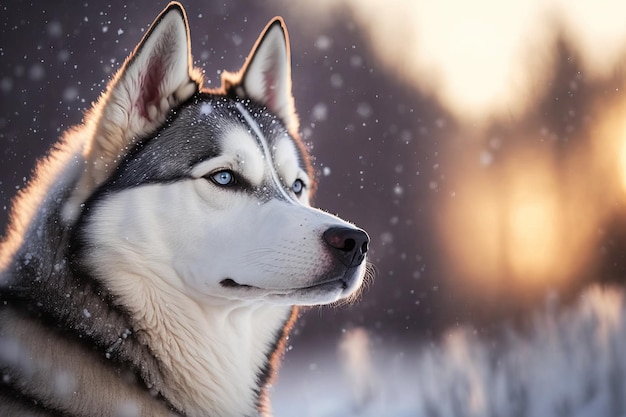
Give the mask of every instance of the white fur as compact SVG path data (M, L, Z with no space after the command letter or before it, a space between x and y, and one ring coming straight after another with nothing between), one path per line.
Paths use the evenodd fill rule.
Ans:
M320 235L330 225L345 224L331 215L304 206L282 202L272 202L259 206L255 200L225 195L218 197L207 180L198 180L165 185L147 186L122 192L102 203L91 220L90 234L98 237L98 250L92 253L89 262L100 278L121 303L130 309L139 330L144 333L149 344L169 371L167 386L175 390L170 394L184 404L189 416L200 415L241 416L253 410L252 393L256 379L254 372L262 364L271 343L288 315L292 304L313 304L333 302L343 295L340 287L334 292L305 291L301 289L311 285L333 258L323 250ZM255 285L255 290L222 288L218 283L229 276L240 284Z
M293 185L296 179L300 179L304 181L305 184L310 184L311 180L301 166L297 158L294 157L297 153L296 147L293 141L289 137L285 136L276 141L273 147L273 159L275 167L280 173L284 183L287 184ZM305 187L303 194L305 194L299 198L308 205L308 187Z
M129 315L135 335L156 355L163 381L161 394L189 417L257 415L258 378L295 305L325 304L339 300L358 287L364 274L365 261L359 266L357 284L347 290L339 280L345 271L335 270L337 260L322 238L324 231L333 226L354 227L343 220L308 206L307 191L298 197L289 188L297 178L309 182L292 140L279 140L272 149L253 118L242 105L239 109L251 130L225 125L219 138L224 154L193 167L192 178L167 184L144 185L115 192L92 202L84 223L76 226L86 240L84 264ZM46 208L63 190L72 187L72 194L61 209L65 226L75 223L87 198L110 177L134 142L149 135L162 124L172 108L190 97L199 87L199 74L191 67L186 19L180 5L172 4L161 15L87 117L87 122L67 137L67 154L55 153L61 160L52 180L41 179L42 191L30 190L34 203L43 207L26 216L19 230L34 239L36 229L51 220ZM243 74L244 89L253 98L274 111L291 130L297 125L291 94L289 51L282 23L273 23L257 44ZM231 192L203 177L220 169L232 169L253 184L279 190L285 198L266 201L251 193ZM12 336L21 343L29 343L28 335L17 332ZM222 285L223 280L234 280L239 286ZM16 237L12 255L23 242ZM55 362L56 353L46 353L42 355ZM204 106L198 112L209 114L213 109ZM162 78L145 77L147 73L160 74ZM146 95L146 83L155 88ZM2 263L9 263L8 255L2 258ZM270 85L262 74L270 75Z
M99 251L93 255L108 273L112 262L127 272L138 273L144 270L171 271L162 274L168 285L195 298L209 297L208 303L215 297L234 299L273 299L280 303L303 304L335 301L342 293L323 294L320 300L311 294L305 295L300 289L316 284L334 263L333 255L328 252L320 235L331 226L352 226L336 217L304 205L275 200L260 205L256 199L221 189L205 179L164 185L152 185L121 192L100 203L91 220L90 235L98 237ZM220 280L231 278L240 284L258 287L254 289L236 291L219 285ZM237 250L225 250L234 246Z
M266 171L265 161L263 159L263 154L257 143L242 126L236 125L231 126L225 126L223 134L220 140L222 151L220 156L201 163L192 169L192 175L198 178L218 170L227 169L235 171L247 179L252 185L257 186L261 184L264 179Z

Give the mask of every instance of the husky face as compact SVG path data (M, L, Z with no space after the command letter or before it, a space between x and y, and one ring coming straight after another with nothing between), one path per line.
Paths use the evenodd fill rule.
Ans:
M192 67L187 21L181 4L172 3L161 13L85 119L84 124L70 131L36 170L38 175L14 206L15 221L9 239L0 246L0 346L17 346L15 358L0 349L0 415L24 415L36 408L39 415L116 416L111 407L128 401L149 416L185 415L189 417L218 416L258 416L267 414L267 391L296 315L296 305L325 304L350 296L362 283L369 240L365 232L336 217L309 206L315 178L305 148L298 136L298 122L292 97L288 39L280 17L269 23L239 74L224 74L221 90L204 90L200 71ZM61 395L57 390L58 374L72 376L71 396Z
M212 302L217 299L262 300L285 304L316 304L333 302L350 294L360 285L364 272L368 239L365 233L340 219L309 206L309 194L313 185L306 155L277 116L253 101L200 93L175 111L161 131L138 145L122 163L88 208L84 236L91 236L87 250L92 268L101 270L101 275L111 275L111 269L118 273L140 275L143 271L158 270L168 286L184 292L202 302Z
M188 35L184 17L172 12L163 14L118 75L102 103L102 114L86 158L87 168L64 210L68 222L78 221L77 234L89 270L95 270L103 281L158 271L155 281L208 304L225 300L261 300L282 304L327 304L348 296L360 286L365 270L365 257L369 240L366 233L341 219L308 206L314 178L307 154L297 134L298 122L292 98L288 42L283 23L279 18L270 23L258 41L240 74L224 74L222 91L202 91L189 59Z

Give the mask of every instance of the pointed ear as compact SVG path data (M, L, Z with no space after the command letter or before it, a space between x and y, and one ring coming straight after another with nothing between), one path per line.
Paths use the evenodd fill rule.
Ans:
M127 59L95 106L86 117L85 129L90 138L84 151L85 169L71 197L63 210L65 220L72 220L77 216L80 206L97 187L106 181L114 170L124 154L135 142L156 130L166 119L171 109L189 98L198 91L202 82L200 72L192 68L187 20L183 7L177 3L170 3L164 11L159 15L134 51Z
M297 133L299 124L292 95L291 66L290 50L288 36L284 21L279 16L270 21L258 39L247 59L242 70L237 74L233 75L225 72L222 77L223 85L227 93L244 98L249 98L265 106L281 118L290 132Z

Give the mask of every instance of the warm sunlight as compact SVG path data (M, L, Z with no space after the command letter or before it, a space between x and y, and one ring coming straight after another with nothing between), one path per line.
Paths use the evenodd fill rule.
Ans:
M346 6L359 26L369 36L369 44L387 70L398 75L403 82L409 83L425 93L434 95L461 120L477 125L493 117L504 118L519 117L535 101L542 98L545 90L542 86L549 77L554 63L553 48L559 37L565 36L573 42L586 70L586 76L597 77L610 74L619 63L619 58L626 49L626 4L619 0L606 0L597 2L556 0L509 1L483 0L464 2L453 0L431 1L380 0L368 1L347 0L341 1L321 0L298 9L294 13L314 13L329 16ZM326 19L315 19L316 25Z
M589 152L584 148L561 162L560 170L556 160L541 152L526 150L520 147L501 160L489 166L478 164L471 157L475 152L466 152L471 156L456 160L459 169L450 180L456 189L454 198L443 198L440 203L442 214L439 224L443 241L443 248L449 258L456 260L448 267L454 278L460 279L459 285L468 291L475 291L484 295L510 290L532 293L561 285L589 266L593 256L589 249L597 237L598 225L606 214L605 203L590 198L592 190L598 186L600 172L592 163L586 170L566 168L577 164L580 154Z
M507 232L506 240L509 253L507 258L510 262L512 274L530 279L548 278L558 272L553 270L554 264L558 263L559 253L563 246L560 240L564 233L563 219L559 217L558 193L551 177L544 172L539 175L531 169L530 173L518 175L512 179L511 195L508 204L504 204L508 221L503 226Z
M623 189L626 194L626 119L622 128L619 137L621 141L621 148L619 154L619 172Z

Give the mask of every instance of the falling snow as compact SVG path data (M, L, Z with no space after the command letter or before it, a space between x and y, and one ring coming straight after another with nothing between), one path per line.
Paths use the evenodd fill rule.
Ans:
M206 116L207 116L212 113L213 109L210 103L202 103L199 110L201 115Z
M507 230L486 227L511 223L516 216L491 210L501 203L511 204L527 194L536 198L542 185L556 183L547 200L567 225L590 230L593 239L581 243L574 259L582 264L585 253L599 254L589 268L567 281L541 281L550 291L580 293L583 284L595 279L622 282L625 269L623 215L617 202L623 201L623 174L610 171L623 163L612 158L623 147L614 132L623 132L621 107L623 86L622 54L608 62L602 51L623 48L623 36L609 37L610 30L593 30L594 17L617 34L626 26L609 18L610 8L594 8L575 24L575 9L569 10L562 23L572 33L585 33L589 40L577 44L576 35L542 42L541 65L555 65L547 70L522 68L526 74L541 74L529 88L521 78L518 84L541 97L527 98L527 115L503 104L484 125L463 119L477 109L448 99L450 90L495 84L470 81L452 84L438 54L449 54L448 48L412 48L417 40L433 43L441 34L432 26L415 24L416 19L434 19L433 14L416 15L412 8L393 20L394 31L385 30L399 3L390 3L376 13L360 4L356 9L347 1L341 15L313 2L296 13L285 7L285 18L292 37L293 87L302 136L314 155L313 166L319 183L313 203L363 226L373 238L370 259L378 275L353 305L305 311L273 392L275 417L301 416L378 416L517 415L503 410L517 400L519 415L588 417L623 413L625 364L617 354L626 345L621 292L588 290L576 304L536 310L546 293L511 286L511 268L497 269L507 264L507 254L490 258L476 250L467 260L448 250L445 235L473 250L485 239L501 255ZM37 1L3 6L0 81L0 217L6 226L11 199L24 188L34 163L68 127L78 124L142 35L160 4L78 3L73 8L59 8ZM194 64L202 68L207 87L219 87L222 71L240 68L256 33L276 11L276 4L252 4L189 2ZM495 270L506 291L500 294L490 281L468 282L464 261L480 267L479 272ZM548 159L558 175L544 178L528 190L515 187L540 171ZM18 346L5 339L0 346L0 358L25 360ZM498 340L484 336L485 329L462 325L473 321L507 329ZM526 321L526 334L505 324L513 311ZM59 390L69 393L75 382L62 372L54 377ZM119 417L139 415L136 403L119 404ZM569 240L567 234L556 236L561 257ZM462 222L452 222L449 213L469 213ZM520 166L524 176L508 177L511 166ZM204 103L198 112L207 117L214 109ZM381 25L363 24L374 15ZM479 74L460 67L459 75ZM24 257L24 267L34 264L31 256ZM506 37L496 37L497 46L506 44ZM92 318L91 310L84 308L83 317ZM454 39L445 27L445 39ZM488 299L489 291L501 296ZM422 36L421 29L435 32Z

